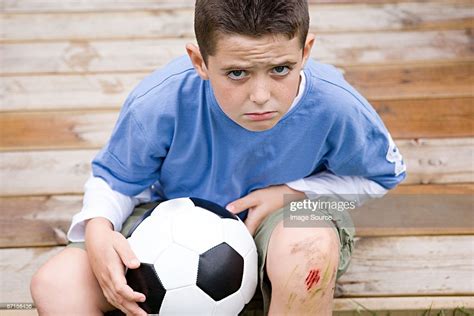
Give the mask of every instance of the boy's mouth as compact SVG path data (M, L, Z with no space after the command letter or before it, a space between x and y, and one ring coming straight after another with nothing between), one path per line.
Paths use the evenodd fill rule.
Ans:
M244 116L250 120L253 121L260 121L273 119L277 114L279 112L275 111L268 111L266 112L255 112L245 113Z

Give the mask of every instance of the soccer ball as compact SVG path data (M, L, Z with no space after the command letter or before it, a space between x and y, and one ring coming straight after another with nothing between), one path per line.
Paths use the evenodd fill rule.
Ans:
M143 293L146 297L146 301L138 305L148 313L166 315L237 315L254 295L257 284L257 251L252 237L241 220L236 216L217 204L199 198L180 198L166 201L144 214L131 230L128 240L133 250L141 263L139 269L128 269L126 273L127 283L136 291Z

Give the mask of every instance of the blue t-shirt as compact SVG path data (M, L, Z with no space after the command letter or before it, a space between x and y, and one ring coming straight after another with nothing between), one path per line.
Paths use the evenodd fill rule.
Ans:
M327 170L337 175L360 176L373 180L389 190L405 178L403 162L395 159L399 154L380 118L368 102L346 82L340 72L332 66L309 60L305 67L306 86L299 102L271 129L263 131L250 131L233 122L220 108L215 98L209 81L202 80L197 74L188 57L184 56L176 59L166 66L147 77L134 89L125 102L110 140L92 162L93 175L105 180L113 189L131 197L151 187L156 199L165 199L192 196L211 200L223 206L257 189L289 182Z

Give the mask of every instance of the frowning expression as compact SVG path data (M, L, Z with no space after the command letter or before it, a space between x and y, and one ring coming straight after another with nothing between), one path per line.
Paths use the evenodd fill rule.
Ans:
M256 38L237 35L219 35L215 54L209 56L207 65L201 64L202 68L196 67L196 60L190 55L196 68L203 79L210 80L217 102L225 114L236 123L245 128L252 131L260 131L272 128L288 110L297 94L300 81L300 73L308 57L315 38L310 33L302 50L298 37L290 39L283 35L273 36L269 35Z

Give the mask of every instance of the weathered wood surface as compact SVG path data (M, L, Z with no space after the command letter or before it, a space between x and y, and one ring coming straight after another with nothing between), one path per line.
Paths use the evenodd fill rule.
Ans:
M424 109L435 106L441 102L441 108L449 107L454 113L446 117L448 125L450 119L466 106L472 107L472 103L474 79L474 61L462 62L424 63L395 65L363 66L341 66L340 70L344 73L346 80L362 93L375 106L377 102L384 101L385 106L390 106L390 102L405 102L399 106L411 108L411 100L416 103L415 109L421 103ZM0 92L0 98L4 101L0 111L52 110L65 109L69 110L100 109L119 109L130 91L147 75L152 72L152 67L146 72L99 74L21 75L0 77L0 82L4 88ZM469 112L463 112L459 114L470 116ZM451 101L452 98L462 98L462 101L456 100ZM463 118L461 126L466 124ZM433 112L433 114L445 114Z
M66 111L16 112L4 113L0 115L0 125L2 129L0 133L0 151L59 149L94 149L99 148L105 144L109 138L118 115L118 110L94 110L90 111ZM398 100L376 101L372 103L394 138L445 137L459 137L474 136L473 120L474 116L474 109L473 98L456 98L452 99Z
M97 154L97 150L58 150L51 151L2 152L2 163L0 167L0 178L6 180L0 182L0 196L40 195L82 193L83 185L90 173L90 161ZM403 156L409 171L405 184L435 184L465 182L472 182L473 176L472 159L474 147L474 138L454 138L452 139L434 139L398 140L397 144Z
M390 237L362 238L356 241L356 246L349 269L338 282L340 291L345 297L378 296L397 296L462 295L474 295L474 286L471 278L474 272L474 262L471 254L474 243L474 236L439 236L437 237ZM49 258L60 251L63 247L56 247L50 248L40 247L38 248L24 248L0 249L2 282L0 297L3 302L31 302L29 291L29 281L35 270Z
M381 200L381 208L371 203L361 208L351 211L356 228L356 233L358 237L373 236L474 234L474 212L472 206L472 202L474 194L474 184L454 184L450 185L409 185L401 186L390 192L388 196ZM51 196L29 196L7 197L0 198L0 248L15 247L52 246L63 245L67 243L66 234L73 215L82 208L82 195L53 195ZM384 203L388 198L396 195L396 199L391 199L389 203Z
M6 13L38 13L61 12L79 12L114 11L159 10L182 8L193 8L195 0L141 0L137 1L121 0L97 0L93 2L82 0L70 0L66 1L56 0L44 0L40 2L33 0L4 0L3 8ZM448 3L453 5L465 3L467 0L422 0L418 1L408 0L309 0L310 7L315 4L319 6L326 4L333 6L335 4L344 4L354 6L358 5L383 4L391 4L396 7L406 2L410 3L415 2L433 5L440 3Z
M92 39L96 40L105 39L123 39L177 37L194 37L193 19L194 9L190 7L171 10L158 9L147 9L124 12L116 9L108 9L85 12L23 13L19 14L11 13L4 14L4 27L0 34L0 41L9 42L27 41L76 40ZM397 30L435 30L462 29L474 26L473 19L474 15L472 2L467 0L453 3L433 3L428 6L420 2L374 5L366 4L346 6L336 5L314 5L310 7L310 31L315 33L330 32L353 32ZM29 24L28 28L22 27Z
M60 73L108 73L145 71L163 66L172 59L185 53L185 43L193 42L193 38L185 39L170 38L157 41L149 39L102 41L89 40L56 42L33 42L4 44L0 49L0 53L3 57L3 74L8 76L18 74L26 75ZM435 31L376 32L323 34L317 37L315 47L312 51L312 57L325 62L343 65L359 64L392 63L440 61L472 60L473 35L470 31L462 30Z
M353 255L351 267L339 280L342 295L359 297L363 296L430 295L474 295L474 282L472 282L474 273L474 258L472 254L474 250L474 236L427 236L425 237L392 237L362 238L356 242L355 251Z
M45 112L13 113L4 113L0 115L0 126L2 126L0 141L0 150L27 150L50 149L81 149L89 149L98 148L104 145L109 138L118 115L118 111L98 111L76 112L72 111L52 112Z
M468 313L474 314L474 297L466 296L450 296L446 297L440 296L425 296L421 297L382 297L360 298L338 298L334 299L333 316L374 316L374 312L390 311L389 315L385 313L381 315L400 316L426 316L426 311L431 311L432 315L455 316L463 315L460 311L464 311ZM38 316L36 308L31 310L5 310L1 311L1 316ZM460 309L454 315L456 308Z
M344 311L349 311L360 310L362 313L364 310L381 311L387 310L392 311L419 310L423 311L432 310L449 310L458 307L464 307L467 309L474 309L474 297L452 296L448 297L430 296L428 297L381 297L359 298L339 298L334 300L334 310L343 312ZM390 316L395 314L390 313Z

